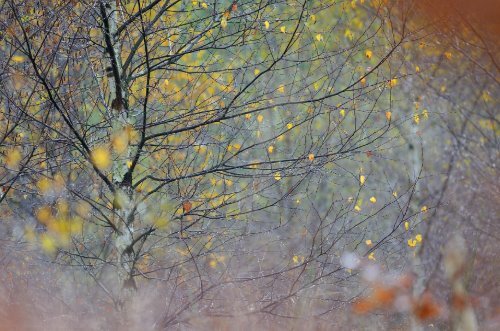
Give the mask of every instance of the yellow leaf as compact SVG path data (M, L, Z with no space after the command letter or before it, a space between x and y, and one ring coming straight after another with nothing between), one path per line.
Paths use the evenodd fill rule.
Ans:
M366 177L364 175L360 175L359 180L361 185L363 185L365 183Z
M417 234L415 238L417 242L422 242L422 235L421 234Z
M346 28L344 35L346 38L352 41L354 37L354 36L351 30L347 29Z
M445 52L444 54L445 56L449 61L452 57L452 53L448 51L449 52Z
M309 18L312 22L313 24L316 23L316 17L314 14L309 17Z
M285 88L283 84L282 84L278 87L278 91L281 93L284 93L285 92Z
M428 209L427 206L423 206L421 209L422 212L427 212Z
M388 111L386 111L385 115L387 120L390 121L392 116L392 112Z
M371 252L368 257L369 260L371 260L375 261L376 260L374 256L374 252Z
M226 28L228 24L227 19L224 15L221 20L221 23L220 24L223 29L225 29Z
M395 190L392 194L394 198L397 198L398 196L398 194Z
M254 75L256 76L260 74L260 70L259 69L255 69L254 71Z
M376 199L373 195L370 199L371 204L372 203L376 203L377 200Z
M482 96L482 98L485 102L489 102L493 99L492 98L489 92L487 91L483 91Z
M260 123L262 123L264 118L263 115L259 114L257 117L257 121Z
M361 211L361 207L357 205L354 207L354 209L355 211L360 212Z
M56 244L54 239L50 236L46 234L42 234L40 237L40 242L41 246L46 253L53 254L56 250Z
M266 30L269 29L270 25L271 24L267 21L265 21L264 24Z
M205 9L207 9L208 6L207 3L204 2L200 5Z
M13 55L15 56L11 56L13 57L11 58L13 62L17 63L21 63L25 61L25 58L23 56L17 55Z
M295 254L292 258L293 263L298 264L299 262L299 257L296 255Z
M133 140L138 138L139 137L139 133L130 125L126 127L125 130L127 132L129 141L133 141Z
M272 145L270 146L269 146L267 150L268 150L269 154L272 154L274 150L274 146Z
M245 119L247 119L247 120L251 118L252 116L252 114L248 113L249 114L245 114Z
M416 123L414 124L419 124L420 120L420 118L418 114L414 114L413 117L413 121Z
M91 158L93 163L98 169L103 170L109 168L111 165L111 161L109 153L109 150L104 147L97 147L91 154Z
M409 223L410 222L406 221L404 223L405 230L408 231L409 229Z
M415 72L418 73L420 72L420 67L418 66L415 67Z
M280 172L276 172L274 175L274 179L277 181L281 180L281 174Z
M128 141L128 135L126 131L122 131L118 133L113 136L112 141L112 145L116 153L121 154L125 152L127 150L129 142Z
M39 222L43 224L48 224L49 222L52 218L52 214L51 207L49 206L41 206L36 212L36 216Z
M314 161L315 155L311 153L311 154L308 155L309 162L310 160L312 163L313 159Z
M366 50L365 54L366 58L371 59L371 58L373 54L374 53L370 50Z
M429 115L428 114L428 110L426 109L424 109L422 114L425 119L428 119Z
M322 41L323 39L323 38L322 34L317 34L315 37L316 40L318 41Z
M415 247L417 242L416 241L416 240L410 238L407 242L409 247Z
M51 188L51 181L47 178L43 177L45 178L41 178L37 183L37 186L38 190L42 193L47 193Z
M369 239L365 241L365 242L367 246L371 246L372 244L372 240Z
M8 167L12 169L17 168L22 158L22 156L21 152L17 149L12 149L8 151L7 152L4 161Z
M196 152L202 154L206 153L207 151L207 146L205 145L197 145L193 147L195 151Z
M289 130L293 128L293 124L292 123L288 123L287 125L287 129Z
M345 115L345 110L343 109L341 109L340 112L339 112L342 117L346 116Z
M398 79L396 78L394 78L390 80L388 84L389 87L392 88L396 86L398 82Z
M286 33L286 27L285 26L281 26L280 29L280 30L282 33Z
M133 162L131 160L127 160L126 162L127 168L130 168L131 167Z

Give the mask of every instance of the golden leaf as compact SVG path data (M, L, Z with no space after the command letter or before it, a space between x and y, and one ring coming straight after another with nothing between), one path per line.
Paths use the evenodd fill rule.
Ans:
M108 148L103 147L99 147L92 151L91 155L91 159L93 163L98 169L103 170L109 168L111 165L111 161Z
M7 151L7 153L4 159L4 161L8 167L12 169L17 168L22 158L22 156L21 152L17 149L12 149L9 151Z
M223 29L225 29L226 28L228 24L227 19L224 15L221 20L221 23L220 24Z
M15 56L11 56L13 57L11 58L13 62L17 63L21 63L25 61L25 58L23 56L17 55L13 55Z

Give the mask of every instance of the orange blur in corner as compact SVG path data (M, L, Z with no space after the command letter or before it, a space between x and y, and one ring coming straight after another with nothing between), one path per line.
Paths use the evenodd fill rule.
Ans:
M424 19L430 20L438 25L443 24L451 28L456 28L457 26L464 25L474 29L482 35L497 39L500 33L500 1L496 0L421 0L416 3L420 9Z

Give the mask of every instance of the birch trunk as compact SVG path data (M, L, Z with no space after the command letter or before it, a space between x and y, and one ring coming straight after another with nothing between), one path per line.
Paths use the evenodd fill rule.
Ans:
M132 246L134 238L134 202L135 198L132 186L131 174L128 173L128 167L127 163L133 153L132 148L127 140L127 148L125 152L115 156L112 169L113 184L115 188L113 207L116 228L113 237L113 242L118 270L118 282L122 288L137 288L132 276L133 252ZM110 107L113 133L118 134L127 130L131 125L128 106L128 84L122 74L121 43L116 33L119 20L119 1L100 1L100 7L107 55L109 59L108 78L110 75L110 97L111 103Z

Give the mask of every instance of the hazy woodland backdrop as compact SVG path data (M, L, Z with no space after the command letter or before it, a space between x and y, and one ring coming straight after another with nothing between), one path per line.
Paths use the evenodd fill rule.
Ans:
M0 0L0 330L496 330L500 328L499 190L498 175L499 137L499 69L500 4L493 0L460 1L366 0L339 1L301 0L37 0Z

